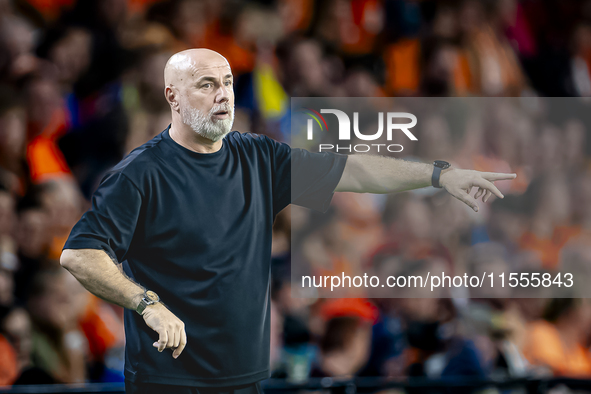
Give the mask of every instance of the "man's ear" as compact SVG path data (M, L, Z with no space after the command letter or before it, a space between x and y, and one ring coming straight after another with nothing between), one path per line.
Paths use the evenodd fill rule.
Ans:
M165 97L166 99L173 110L177 111L179 110L178 93L177 89L170 85L165 87L165 93L164 91Z

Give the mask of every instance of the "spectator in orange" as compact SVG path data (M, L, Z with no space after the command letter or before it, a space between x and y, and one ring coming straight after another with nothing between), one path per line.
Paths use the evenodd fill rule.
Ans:
M546 308L543 320L531 323L524 348L523 353L533 365L546 366L556 376L563 376L583 378L591 376L591 359L587 345L588 335L588 330L591 325L591 304L588 299L578 299L564 298L562 299L553 299Z
M319 344L320 348L320 354L317 361L317 365L311 370L311 377L331 376L345 378L355 376L368 361L370 353L372 333L371 329L377 318L377 308L367 300L359 299L336 299L328 301L322 305L320 310L321 314L326 320L325 330Z
M62 153L57 145L57 141L66 131L68 127L68 120L62 105L62 101L56 81L48 79L38 79L31 82L28 88L29 139L26 156L32 181L38 183L58 177L70 176L71 172Z
M533 216L531 217L529 231L523 234L519 243L521 249L535 252L542 262L543 267L547 269L555 269L558 264L561 251L568 241L581 234L581 227L570 225L571 210L570 203L570 190L564 176L559 173L553 173L532 183L525 196L526 201L534 201Z
M19 371L17 358L15 352L13 348L8 341L4 336L0 335L0 386L5 385L10 385L15 381L18 376Z
M520 65L511 47L494 20L500 10L495 10L493 15L486 15L483 4L478 1L465 1L459 12L462 31L469 55L470 73L473 77L471 84L475 88L473 93L488 96L518 96L525 87L525 79Z

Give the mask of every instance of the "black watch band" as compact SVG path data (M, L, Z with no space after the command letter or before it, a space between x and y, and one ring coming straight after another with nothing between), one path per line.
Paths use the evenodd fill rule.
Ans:
M450 163L443 161L439 160L435 160L433 163L434 169L433 168L432 181L432 186L436 188L441 188L440 181L441 171L450 167Z

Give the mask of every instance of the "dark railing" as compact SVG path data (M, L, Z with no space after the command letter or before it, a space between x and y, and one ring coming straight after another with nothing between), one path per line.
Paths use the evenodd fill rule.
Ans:
M562 378L536 379L529 378L500 380L486 380L461 378L449 379L410 379L398 381L394 381L381 378L361 378L345 381L328 378L315 378L303 383L291 383L282 379L270 379L262 382L262 387L267 393L284 394L305 391L322 391L332 394L369 394L388 389L398 389L408 393L448 394L475 392L490 388L495 388L506 393L517 389L519 393L536 394L543 394L558 386L564 386L578 392L591 392L591 380ZM76 394L107 393L124 394L124 383L93 383L91 384L44 385L29 385L0 387L0 394L32 393L39 394Z

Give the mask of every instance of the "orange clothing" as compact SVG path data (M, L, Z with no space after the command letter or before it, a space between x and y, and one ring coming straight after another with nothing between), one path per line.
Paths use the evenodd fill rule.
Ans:
M254 69L256 56L250 48L245 48L246 43L239 43L235 36L224 31L221 28L217 23L215 23L207 27L202 46L218 52L226 58L231 65L234 75L238 75L250 72Z
M312 265L313 274L324 277L325 276L337 276L342 274L350 276L358 275L354 269L353 265L346 257L342 256L329 252L328 252L330 259L330 266L325 266L320 263L314 264L314 261Z
M75 0L26 0L29 4L39 11L46 19L53 20L57 19L61 13L62 9L67 8L71 8L75 4Z
M568 241L580 235L582 231L581 227L577 226L557 226L554 230L551 238L539 238L534 234L530 232L524 233L519 242L520 249L534 251L540 259L544 268L549 269L554 269L558 266L561 251Z
M70 173L64 158L61 152L53 140L42 135L34 138L27 147L27 159L30 169L32 181L36 183L42 182L48 178L55 176L65 175Z
M88 340L90 351L95 360L102 360L107 350L118 345L122 345L124 341L124 330L122 321L120 320L113 309L100 299L94 296L90 295L91 299L80 322L81 327Z
M381 1L377 0L354 0L350 2L349 16L344 11L339 20L339 29L341 44L341 51L346 54L351 55L364 55L372 52L377 35L382 29L382 25L381 16L383 12L383 6Z
M386 85L389 92L395 95L411 95L418 92L420 80L420 55L421 51L419 39L402 39L388 46L384 52L384 60L387 70L387 78Z
M485 25L469 36L469 46L468 51L472 54L468 57L472 60L471 69L471 74L473 78L472 84L476 94L493 95L497 96L508 95L512 96L518 95L525 84L525 79L523 75L521 67L512 49L505 39L496 35L494 30L489 25Z
M47 253L47 257L52 260L59 260L64 246L70 234L62 234L60 235L54 235L50 243L49 248Z
M142 13L146 11L149 7L156 3L163 1L164 0L128 0L127 2L128 10L131 14Z
M473 78L467 53L463 50L458 50L454 68L453 67L452 73L453 85L455 94L459 96L463 96L468 95L474 91Z
M62 153L57 146L58 139L66 132L68 125L66 114L61 109L54 112L48 125L28 143L27 148L26 157L30 172L31 178L34 183L40 183L50 178L72 174Z
M572 349L566 349L555 326L545 321L539 321L531 324L529 328L529 333L523 351L524 356L534 365L545 365L552 369L555 376L579 377L586 377L591 376L591 358L588 350L579 344Z
M12 346L4 336L0 335L0 386L5 385L9 385L13 383L17 378L19 374L18 367L17 357L15 352Z
M327 321L334 318L348 316L353 316L372 323L373 324L377 322L379 315L378 309L373 303L366 299L360 298L341 298L339 299L331 299L324 302L320 308L320 315Z

